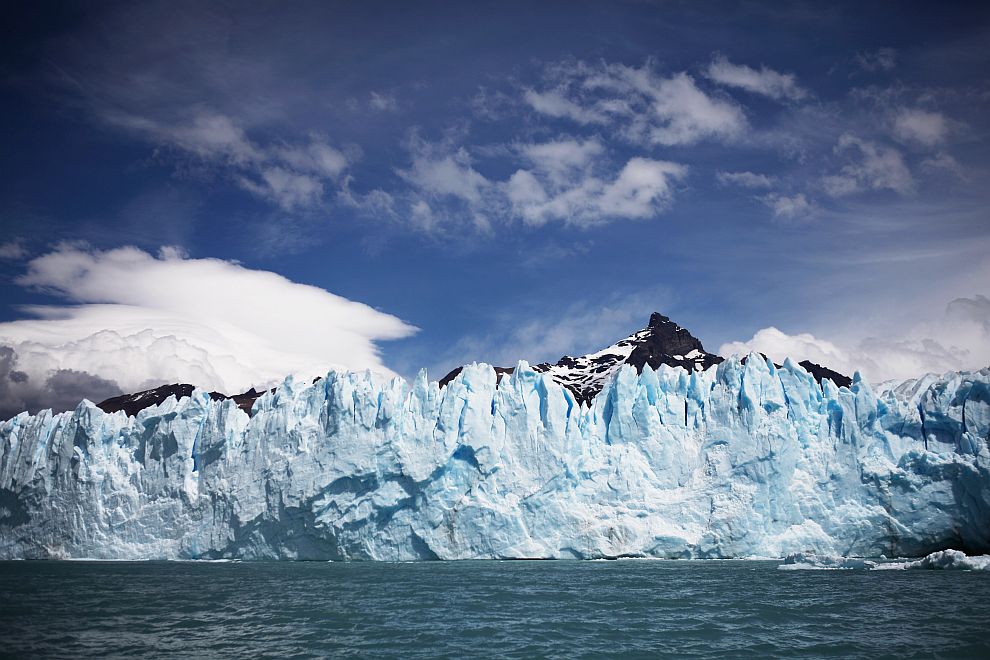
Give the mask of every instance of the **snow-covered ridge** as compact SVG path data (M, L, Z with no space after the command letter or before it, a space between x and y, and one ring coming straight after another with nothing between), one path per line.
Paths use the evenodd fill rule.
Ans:
M87 401L68 414L23 414L0 424L0 557L406 559L528 557L780 557L799 552L847 556L916 556L951 547L976 553L990 551L990 370L957 374L878 393L857 377L847 389L815 378L791 360L779 368L754 354L699 371L661 365L658 369L621 366L590 404L579 404L570 391L522 362L499 382L492 366L470 364L443 388L425 378L376 384L367 374L332 373L312 385L287 381L255 400L251 418L231 400L214 400L203 390L141 411L135 416L104 412Z

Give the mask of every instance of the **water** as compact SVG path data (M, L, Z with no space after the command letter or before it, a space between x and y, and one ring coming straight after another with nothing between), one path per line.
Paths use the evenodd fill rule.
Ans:
M990 657L990 574L948 571L777 571L775 562L618 561L614 562L475 562L404 564L349 563L39 562L0 562L0 655L18 657L141 656L240 657L374 656L379 657L490 657L723 656Z

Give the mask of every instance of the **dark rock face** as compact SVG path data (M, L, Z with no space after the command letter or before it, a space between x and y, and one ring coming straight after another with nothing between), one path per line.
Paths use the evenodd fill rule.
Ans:
M217 392L211 392L210 395L214 400L227 399L232 399L237 405L241 409L250 415L255 400L261 396L265 392L258 392L253 387L246 392L231 396L226 396Z
M194 386L190 384L172 384L132 394L125 394L107 399L96 405L106 413L123 411L129 416L134 416L139 411L145 408L160 404L170 396L174 396L178 399L190 396L194 390Z
M129 416L134 416L142 409L161 404L171 395L178 399L190 396L196 387L190 384L168 384L153 389L131 394L121 395L107 399L97 404L100 409L108 413L123 411ZM232 399L243 410L250 415L254 401L263 394L252 388L246 392L237 395L229 396L219 392L210 392L210 397L214 400Z
M853 383L851 378L829 368L807 360L799 362L800 366L813 375L816 380L820 383L826 378L832 381L836 385L840 387L848 387Z
M623 364L631 364L640 374L646 364L655 370L662 364L682 367L686 369L705 369L722 361L722 357L706 352L700 340L665 316L655 312L651 316L647 327L597 353L579 357L564 356L555 364L544 363L533 366L537 372L549 373L554 380L571 391L579 403L588 403L600 392L609 376Z
M438 383L441 388L445 386L457 376L463 369L463 367L456 367L443 377ZM499 367L493 367L496 373L497 378L497 382L500 382L503 376L513 373L514 367L507 368Z
M812 375L820 385L825 379L830 379L837 387L848 387L853 383L851 378L833 370L808 360L805 360L798 363L803 369ZM741 364L746 364L748 356L741 357ZM773 363L776 368L780 369L783 365ZM764 353L759 353L766 361L768 358Z
M707 352L700 341L687 330L682 328L665 316L655 312L651 316L645 333L625 362L634 366L641 373L645 364L656 370L662 363L671 366L681 366L687 369L704 369L722 362L724 358Z

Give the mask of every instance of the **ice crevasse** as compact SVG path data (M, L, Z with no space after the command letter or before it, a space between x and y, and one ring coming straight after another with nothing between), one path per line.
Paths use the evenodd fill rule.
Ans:
M422 372L411 384L399 378L382 384L366 374L332 372L311 385L288 380L255 402L251 417L230 401L214 401L203 391L128 415L104 412L85 400L72 412L23 414L0 424L0 558L244 558L415 560L419 559L663 557L780 557L800 552L844 556L920 556L946 547L986 553L990 546L990 370L925 377L877 393L857 375L849 389L822 383L789 360L780 369L756 353L701 371L623 367L590 404L578 405L570 392L523 362L501 382L488 364L471 364L442 389Z

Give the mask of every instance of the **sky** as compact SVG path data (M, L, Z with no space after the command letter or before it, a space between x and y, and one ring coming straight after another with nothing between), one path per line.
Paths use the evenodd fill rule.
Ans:
M722 355L752 351L811 360L876 381L990 366L990 8L973 3L545 2L308 3L181 2L25 3L9 8L0 41L0 404L0 417L180 381L230 393L277 383L288 372L307 379L337 367L410 378L424 367L434 380L464 362L533 363L596 350L644 326L653 310L665 313Z

